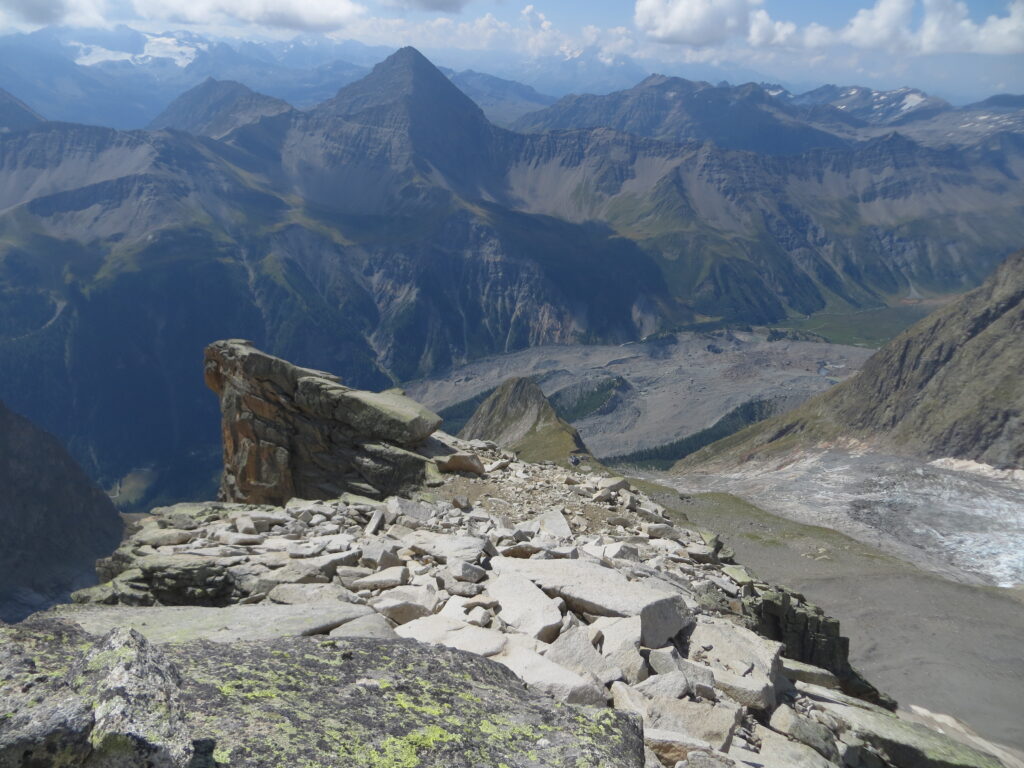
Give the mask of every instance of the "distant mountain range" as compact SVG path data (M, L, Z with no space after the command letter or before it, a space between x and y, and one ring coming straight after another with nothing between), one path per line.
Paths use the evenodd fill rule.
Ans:
M215 338L248 338L269 352L338 373L356 387L378 387L434 373L463 360L545 343L622 342L691 323L772 323L797 314L878 306L898 296L955 292L978 285L1024 237L1024 134L1007 127L932 147L885 126L867 128L837 119L841 132L804 112L841 109L800 106L753 85L735 89L655 77L627 92L556 103L533 115L534 133L502 130L449 78L413 49L402 49L336 95L304 111L235 83L204 80L161 112L149 133L45 121L0 137L0 397L62 437L93 475L109 484L135 467L159 467L156 493L175 499L212 480L217 463L216 406L197 377L198 351ZM734 121L759 126L756 131L725 131ZM519 88L520 103L535 97Z
M977 461L1005 469L1024 469L1024 250L1009 257L983 285L921 321L875 354L858 374L793 411L760 423L712 445L682 461L685 467L742 463L751 459L781 457L798 450L855 438L880 446L930 459L946 457Z
M391 53L393 49L309 35L289 42L251 41L230 44L187 32L144 33L122 26L112 30L46 28L33 33L0 36L0 87L27 100L48 119L129 129L160 125L160 115L177 96L209 79L237 82L301 108L310 108L333 97L339 87L364 77L376 63ZM471 70L445 70L445 74L483 108L493 122L504 124L556 101L527 85Z

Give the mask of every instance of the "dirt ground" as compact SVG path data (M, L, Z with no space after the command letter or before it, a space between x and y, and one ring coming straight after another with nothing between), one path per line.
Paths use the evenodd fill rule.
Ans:
M691 525L716 531L736 551L736 559L767 580L794 588L841 621L843 633L851 638L851 661L873 682L905 705L914 704L959 718L984 737L1024 752L1024 591L954 583L829 529L805 525L773 516L726 494L698 495L689 503L680 502L677 495L662 493L659 501L686 514Z

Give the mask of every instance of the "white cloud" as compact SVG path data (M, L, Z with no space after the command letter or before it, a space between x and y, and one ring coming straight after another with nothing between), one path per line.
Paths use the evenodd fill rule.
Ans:
M836 39L836 33L831 29L813 21L802 30L802 42L804 47L813 49L825 47L834 43Z
M330 30L339 28L361 16L365 11L364 7L351 0L189 0L183 3L169 3L164 0L133 0L134 9L139 16L147 20L163 20L174 23L208 25L231 23L298 30Z
M1015 0L1009 4L1005 16L990 16L980 25L970 20L966 3L950 0L924 0L924 17L918 36L917 43L921 53L971 52L975 53L1002 54L1024 53L1024 0Z
M839 39L856 47L869 48L891 48L895 49L905 46L910 36L909 28L916 0L877 0L874 6L858 10L856 14L839 34Z
M791 22L774 21L765 10L759 9L750 14L748 41L753 47L786 46L794 39L797 32L797 25Z
M48 24L60 21L67 14L67 7L64 0L1 0L0 7L6 14L16 19L32 24Z
M761 6L764 0L635 0L635 24L650 40L696 47L727 46L743 39L752 48L801 48L818 49L838 45L910 55L951 53L1012 54L1024 53L1024 0L1008 0L1004 15L992 15L979 24L970 19L967 4L961 0L875 0L871 6L859 9L841 28L830 28L814 22L801 28L792 22L775 20ZM915 11L919 10L920 21L915 24Z
M108 9L106 0L0 0L0 27L8 25L17 26L24 24L35 26L63 23L80 26L105 26Z
M745 37L749 31L752 11L762 0L636 0L634 17L636 26L652 38L664 42L698 46L717 45L735 37Z
M384 4L397 7L430 11L437 11L449 13L459 13L471 0L384 0Z

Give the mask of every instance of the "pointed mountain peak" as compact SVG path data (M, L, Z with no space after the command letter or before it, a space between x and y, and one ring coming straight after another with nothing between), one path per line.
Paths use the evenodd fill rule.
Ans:
M431 69L437 68L421 53L415 48L411 46L406 46L399 49L377 66L402 66L423 67Z
M211 77L179 96L147 126L150 130L173 129L213 138L220 138L240 126L254 122L264 117L280 114L291 110L291 106L284 101L257 93L240 83L232 81L219 81Z
M372 112L401 103L408 103L415 109L421 108L442 111L476 122L487 121L481 109L456 86L432 63L415 48L405 46L377 65L366 77L341 89L335 98L323 104L320 108L352 119L361 113Z
M564 465L571 461L570 457L590 458L589 453L576 429L559 417L537 383L531 378L513 378L505 381L481 404L460 433L461 438L490 440L502 447L516 451L526 461L550 460Z

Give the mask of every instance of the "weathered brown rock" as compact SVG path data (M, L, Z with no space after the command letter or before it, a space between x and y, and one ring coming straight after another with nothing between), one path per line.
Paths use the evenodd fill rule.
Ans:
M300 367L259 351L243 340L226 340L209 345L205 354L205 381L220 396L225 467L220 492L222 500L281 504L294 497L313 499L334 498L347 491L373 497L405 492L428 480L428 461L411 450L436 430L442 419L397 391L374 393L349 389L334 375Z

